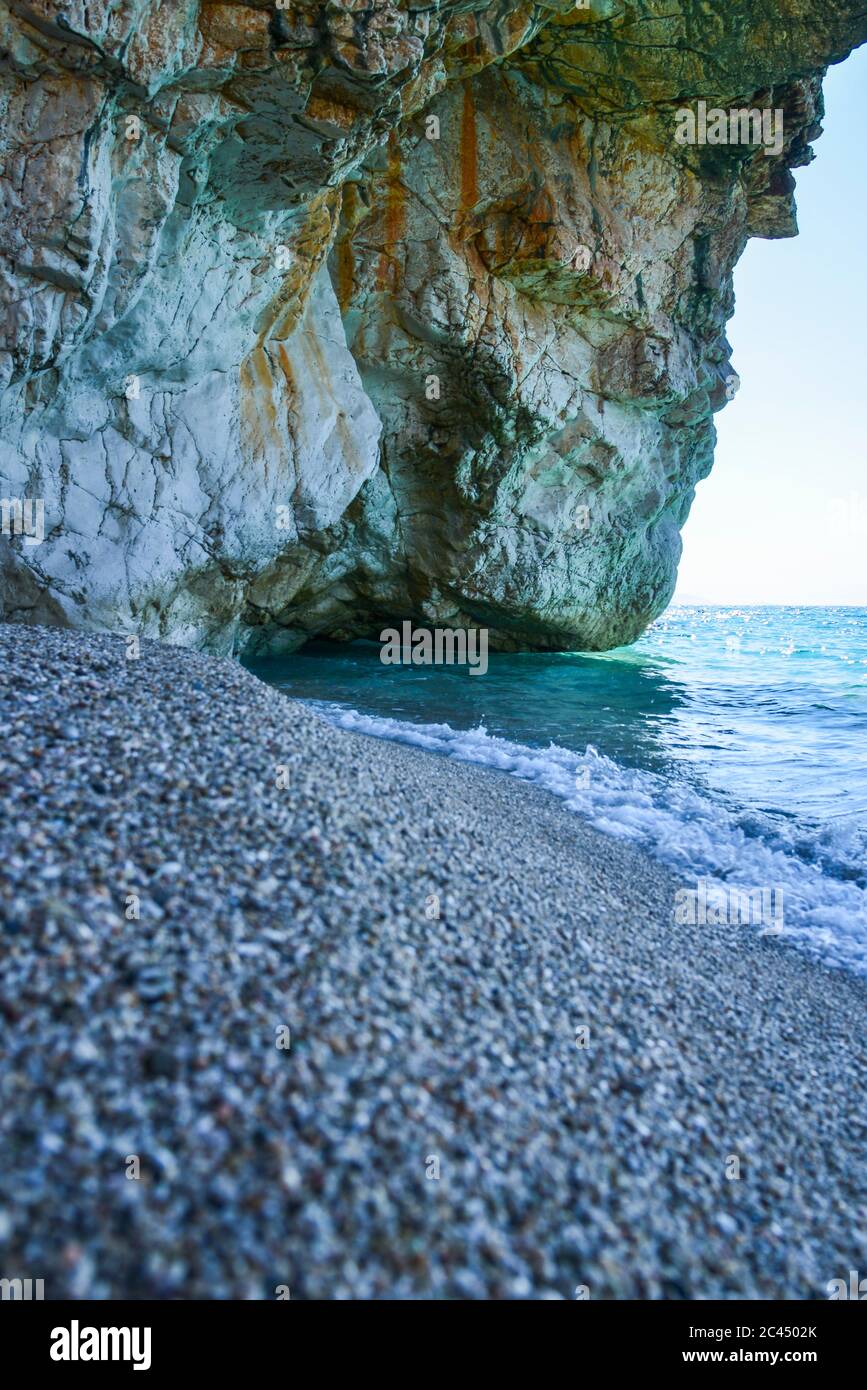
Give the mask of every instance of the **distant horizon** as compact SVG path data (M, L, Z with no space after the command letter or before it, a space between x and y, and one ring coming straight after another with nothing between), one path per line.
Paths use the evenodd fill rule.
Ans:
M691 514L683 529L684 548L673 602L762 606L858 607L867 605L867 394L865 390L867 291L860 235L867 219L867 45L830 70L825 80L826 114L813 165L795 170L800 235L794 239L750 241L735 271L736 311L727 328L741 389L716 419L718 438L713 471L697 488Z
M782 602L730 599L703 599L688 595L680 596L676 594L663 612L668 612L671 608L684 606L695 607L768 608L795 608L799 609L810 608L824 609L835 608L851 608L856 610L867 608L867 602L830 602L796 601Z

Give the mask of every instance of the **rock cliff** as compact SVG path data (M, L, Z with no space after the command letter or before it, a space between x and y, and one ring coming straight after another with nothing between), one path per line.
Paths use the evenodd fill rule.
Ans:
M370 636L397 619L489 626L494 646L599 649L634 639L670 598L693 489L713 464L713 413L735 393L724 324L733 311L732 270L749 237L795 234L792 169L809 161L822 114L822 73L867 37L867 15L855 0L599 0L487 5L470 0L211 3L207 0L0 0L3 121L0 137L0 496L7 499L0 545L0 605L6 618L132 632L219 651L293 648L311 636ZM775 113L773 133L718 137L712 111ZM17 534L15 499L44 501L44 535ZM682 139L683 109L712 118L694 141Z

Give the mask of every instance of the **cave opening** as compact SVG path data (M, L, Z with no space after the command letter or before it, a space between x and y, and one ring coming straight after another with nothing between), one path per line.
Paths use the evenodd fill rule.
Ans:
M825 116L814 163L797 173L798 237L781 241L751 240L735 270L736 310L727 330L740 383L737 397L716 418L718 437L714 470L699 486L683 535L684 548L674 603L860 605L867 602L867 485L862 464L867 433L867 396L863 388L865 357L863 329L867 316L867 281L864 276L860 234L867 215L867 158L862 137L867 124L867 48L828 71L824 84Z

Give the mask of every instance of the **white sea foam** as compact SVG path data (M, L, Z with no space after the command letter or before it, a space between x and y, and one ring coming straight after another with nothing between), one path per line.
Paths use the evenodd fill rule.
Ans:
M461 732L445 724L418 724L372 715L318 701L312 705L328 721L344 729L414 745L461 760L496 768L548 789L602 832L632 841L671 866L689 887L702 877L718 885L750 891L758 887L781 887L785 902L785 924L782 938L821 957L828 964L867 976L867 892L863 875L865 840L863 828L843 825L810 832L804 827L777 823L757 835L754 814L747 829L743 817L683 784L670 782L653 773L624 767L588 746L583 756L552 743L546 748L534 748L489 735L483 727ZM861 879L851 876L861 864Z

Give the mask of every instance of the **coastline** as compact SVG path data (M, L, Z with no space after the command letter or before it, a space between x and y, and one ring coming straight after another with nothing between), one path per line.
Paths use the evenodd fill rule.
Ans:
M826 1298L827 1283L867 1264L867 1234L855 1219L867 1203L863 1154L867 985L742 927L678 926L672 914L679 880L641 851L592 829L548 792L496 771L333 728L232 662L146 641L131 662L123 638L2 625L2 889L7 938L0 993L7 1043L0 1081L0 1274L45 1277L47 1297L270 1298L284 1284L294 1297L573 1298L580 1287L592 1298ZM576 1048L576 1027L589 1027L588 1046ZM139 1157L140 1177L127 1178L129 1156Z

